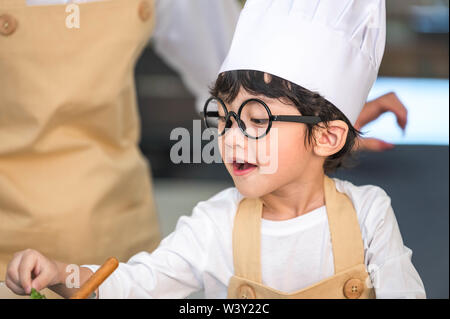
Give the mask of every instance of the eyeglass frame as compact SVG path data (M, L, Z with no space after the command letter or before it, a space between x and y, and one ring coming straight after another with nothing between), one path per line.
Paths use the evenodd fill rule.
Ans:
M200 113L203 118L206 127L211 129L207 122L207 113L217 113L217 116L219 116L218 111L212 111L206 112L207 107L212 100L217 100L222 106L226 110L225 119L226 124L230 119L232 115L241 131L246 137L257 140L262 138L266 136L269 132L272 126L273 121L284 122L300 123L307 124L311 124L315 125L323 121L319 116L288 115L272 115L271 111L267 104L260 99L256 98L251 98L243 102L240 106L237 113L233 111L229 111L226 106L222 99L212 96L205 101L203 112ZM249 102L257 102L261 104L266 110L269 116L269 124L264 134L260 136L256 137L250 135L242 128L240 123L243 122L240 118L243 109ZM224 135L227 128L225 124L223 132L219 133L219 137L220 136Z

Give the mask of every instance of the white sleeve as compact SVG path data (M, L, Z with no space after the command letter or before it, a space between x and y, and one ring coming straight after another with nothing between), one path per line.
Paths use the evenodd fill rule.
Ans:
M197 99L196 108L201 111L205 100L209 95L209 88L215 80L231 44L233 34L240 12L240 6L236 0L156 0L156 22L153 37L155 50L167 64L174 68L180 75L184 83Z
M162 240L158 248L151 253L143 252L136 254L126 263L120 263L118 268L104 282L99 288L99 298L103 299L144 298L173 299L186 297L193 292L203 289L202 275L208 256L208 250L213 234L211 222L208 216L196 206L191 217L183 216L178 220L175 231ZM99 267L95 265L82 265L95 272Z
M397 221L391 203L391 199L382 188L377 187L379 193L375 198L369 214L365 223L366 227L365 231L369 236L366 252L366 262L368 270L377 298L380 299L426 298L424 286L420 277L411 260L412 254L412 250L404 245Z

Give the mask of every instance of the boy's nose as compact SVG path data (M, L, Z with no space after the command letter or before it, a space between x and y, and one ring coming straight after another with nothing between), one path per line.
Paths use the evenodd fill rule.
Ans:
M230 125L230 128L226 128L224 133L223 138L224 143L227 148L233 148L231 149L239 148L244 149L245 147L245 136L240 129L236 122L237 121L233 121L232 125ZM228 120L231 121L231 119Z
M246 146L245 142L245 136L241 130L238 124L239 119L235 112L231 111L229 114L226 124L224 134L222 135L223 141L224 146L228 156L232 156L229 158L233 158L234 156L238 156L242 157L244 155L240 153L244 151Z
M226 130L225 135L222 136L222 142L223 140L222 149L222 155L225 162L230 163L236 158L242 159L246 158L246 146L245 137L242 133L237 125L232 125L234 126Z

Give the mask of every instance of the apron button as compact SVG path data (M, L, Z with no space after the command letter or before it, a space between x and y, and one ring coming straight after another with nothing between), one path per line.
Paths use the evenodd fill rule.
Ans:
M152 12L151 7L148 1L145 0L141 2L139 6L139 11L138 9L140 19L145 22L146 21L151 17Z
M7 14L5 14L0 16L0 34L4 35L5 36L11 35L17 28L17 23L16 19L11 16Z
M364 286L362 281L360 279L352 278L354 279L350 279L345 283L344 288L344 294L346 298L351 299L355 299L359 298L362 294L364 290Z
M255 299L256 297L254 290L248 285L242 285L241 287L240 285L238 297L240 299Z

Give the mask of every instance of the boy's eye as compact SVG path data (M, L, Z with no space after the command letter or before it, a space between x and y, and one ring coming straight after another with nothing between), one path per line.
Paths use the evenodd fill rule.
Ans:
M252 117L251 122L258 125L263 125L268 123L268 119L261 119L253 118Z

